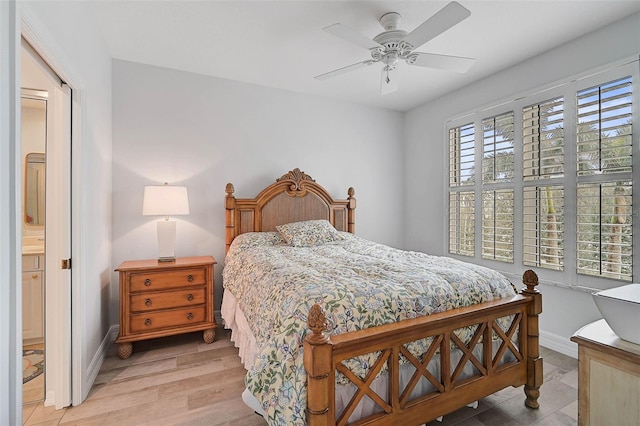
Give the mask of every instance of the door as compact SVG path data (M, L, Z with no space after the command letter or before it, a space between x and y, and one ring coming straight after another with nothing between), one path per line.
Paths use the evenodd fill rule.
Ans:
M62 408L71 404L71 272L63 261L70 259L71 251L71 90L23 38L22 43L22 86L46 91L48 95L47 118L46 129L47 139L45 167L46 171L45 184L45 261L44 274L45 362L46 368L44 405Z
M71 405L71 271L69 262L71 258L71 90L65 83L53 88L52 110L56 110L51 118L49 142L47 153L47 168L46 187L46 212L45 250L46 254L45 265L45 320L46 325L45 334L47 353L45 360L47 367L45 405L53 405L58 409Z

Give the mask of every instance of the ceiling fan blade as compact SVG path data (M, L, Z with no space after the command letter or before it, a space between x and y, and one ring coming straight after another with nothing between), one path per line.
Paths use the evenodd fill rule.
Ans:
M368 49L376 48L382 46L380 44L370 39L358 32L340 23L336 23L326 27L323 30L340 38L358 46Z
M472 58L426 53L414 52L406 60L409 65L413 65L432 68L454 71L454 72L463 73L467 72L476 60Z
M377 61L371 60L366 60L361 62L360 62L340 68L320 75L314 77L315 79L320 80L325 80L348 72L368 66L376 62Z
M412 50L424 44L458 23L470 16L471 12L453 0L446 6L424 22L404 37L402 41L412 46Z

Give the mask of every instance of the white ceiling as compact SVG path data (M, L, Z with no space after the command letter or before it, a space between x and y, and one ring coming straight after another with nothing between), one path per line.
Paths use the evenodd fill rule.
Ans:
M470 11L472 16L420 47L417 51L476 58L476 62L466 75L400 64L398 91L384 96L380 95L380 63L323 81L315 80L314 76L370 58L369 52L323 31L323 27L339 22L371 38L384 30L377 21L382 14L392 11L399 12L404 18L399 28L410 31L441 9L448 1L157 1L89 1L113 58L191 72L373 106L404 111L471 83L631 14L640 11L640 0L495 1L457 0Z

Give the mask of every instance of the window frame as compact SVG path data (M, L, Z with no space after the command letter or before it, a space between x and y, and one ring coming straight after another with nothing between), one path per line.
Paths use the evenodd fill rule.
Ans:
M444 197L446 208L444 232L444 252L449 256L495 269L518 281L525 269L535 269L542 282L550 285L573 288L590 292L624 285L630 282L611 278L577 274L577 193L576 96L579 91L628 76L632 77L633 126L632 147L635 169L628 175L635 189L632 194L632 225L636 228L632 236L633 281L640 281L640 203L640 117L640 70L638 57L634 57L571 77L565 80L515 96L508 100L498 101L468 113L463 113L444 122L444 132L447 145L446 173L449 177L449 129L471 123L475 123L475 168L482 167L482 119L514 110L514 161L515 173L511 186L514 191L514 223L513 236L514 242L513 264L482 258L482 191L504 187L504 183L483 184L477 177L473 185L466 186L463 190L475 192L475 254L471 257L449 253L449 194L453 190L447 181ZM564 185L564 270L556 270L524 265L523 258L523 186L543 186L546 182ZM564 100L564 174L562 178L543 179L523 182L523 157L522 114L523 108L561 96Z

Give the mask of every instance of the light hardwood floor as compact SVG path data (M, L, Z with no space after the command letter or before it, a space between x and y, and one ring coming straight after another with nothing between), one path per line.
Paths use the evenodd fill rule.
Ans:
M245 406L241 399L245 373L228 331L218 328L215 342L209 346L203 342L201 332L134 343L134 353L128 360L120 360L117 355L117 347L113 345L85 402L78 406L60 410L55 410L40 403L24 405L23 416L26 425L234 425L242 426L265 425L265 421ZM534 425L577 425L577 360L543 348L545 382L541 390L540 410L529 410L523 405L524 395L522 388L508 388L480 401L477 409L465 408L445 416L443 423L431 422L428 426Z

